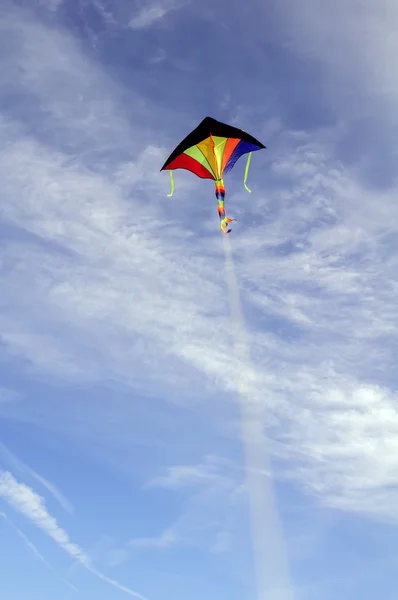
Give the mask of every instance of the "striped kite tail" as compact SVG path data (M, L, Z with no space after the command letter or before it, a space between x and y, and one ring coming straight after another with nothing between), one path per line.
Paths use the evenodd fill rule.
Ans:
M216 181L216 188L215 192L218 203L218 212L220 220L220 229L226 234L230 233L232 229L228 229L228 224L236 220L226 217L225 212L224 204L225 194L225 189L224 184L222 179Z

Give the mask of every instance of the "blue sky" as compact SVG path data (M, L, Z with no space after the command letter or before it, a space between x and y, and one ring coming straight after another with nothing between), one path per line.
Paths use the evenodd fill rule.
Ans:
M0 592L6 599L113 600L134 595L148 600L225 599L310 600L395 599L398 561L396 542L398 517L397 272L397 174L398 81L396 68L398 12L396 2L295 0L237 2L176 0L3 0L0 15L0 308ZM243 186L244 158L226 178L226 213L238 219L229 238L251 358L235 355L223 245L212 183L176 170L174 196L168 199L169 175L158 171L171 151L206 115L242 127L266 144L267 150L252 154L248 196ZM256 435L268 437L267 452L253 471L267 501L260 506L270 536L256 535L269 563L256 593L249 501L238 398L256 414ZM239 376L250 373L250 393L239 393Z

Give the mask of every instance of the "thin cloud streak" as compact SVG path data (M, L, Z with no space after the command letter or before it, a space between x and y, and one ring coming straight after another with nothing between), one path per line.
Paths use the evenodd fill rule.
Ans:
M23 472L27 473L37 480L41 485L47 489L62 507L65 511L72 515L74 512L74 508L70 501L61 493L57 487L35 471L20 459L2 442L0 442L0 455L3 455L3 460L9 461L13 467Z
M103 581L116 588L124 592L141 600L147 600L144 596L110 578L92 566L90 558L85 553L77 544L72 543L66 531L59 526L55 518L50 515L47 510L44 499L26 485L18 482L11 473L3 471L0 475L0 496L13 508L22 514L39 528L47 535L63 550L86 569Z
M177 465L168 467L165 475L158 476L147 483L145 487L153 487L176 488L197 485L205 483L211 483L212 480L217 480L219 477L217 466L209 461L207 463L196 465Z
M294 589L291 582L285 542L271 477L264 477L262 471L270 471L268 463L268 446L255 402L253 402L254 392L254 367L252 363L250 344L242 310L238 283L236 275L232 250L229 238L224 238L225 266L231 317L234 335L236 362L236 388L240 407L241 429L241 439L244 447L246 470L246 482L251 522L251 537L254 559L254 567L257 589L257 599L261 600L267 596L273 600L294 600Z
M188 1L178 0L158 0L154 2L152 1L147 2L138 12L137 14L133 15L129 23L129 27L134 30L144 29L150 27L154 24L162 19L168 14L173 11L178 10L187 5Z
M168 548L176 543L179 539L177 534L171 529L164 531L160 536L156 537L148 537L134 538L130 540L127 544L130 548L153 549L161 549Z
M51 565L48 562L39 551L36 547L29 539L11 520L4 512L0 512L0 516L8 523L22 540L26 546L33 554L33 555L47 567L50 569L52 569Z
M46 508L44 498L39 495L26 485L17 481L10 472L3 471L0 476L0 496L11 506L30 520L47 535L52 538L54 542L68 554L83 564L90 562L88 558L79 546L71 542L67 533L63 529L59 527L55 518L50 515Z

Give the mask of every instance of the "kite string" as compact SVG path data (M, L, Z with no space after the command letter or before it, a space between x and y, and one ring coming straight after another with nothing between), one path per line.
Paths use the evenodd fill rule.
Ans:
M237 278L229 238L223 235L226 274L234 338L237 379L236 386L241 416L241 432L245 455L246 482L249 502L253 552L257 594L257 600L293 600L293 589L291 584L286 551L273 488L271 468L268 464L267 442L253 396L255 385L255 373L250 354L250 348L241 305Z

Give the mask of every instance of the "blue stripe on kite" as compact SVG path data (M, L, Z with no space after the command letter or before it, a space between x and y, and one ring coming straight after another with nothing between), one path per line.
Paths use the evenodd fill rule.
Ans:
M223 175L229 172L233 167L237 161L243 154L251 152L260 149L260 146L250 143L241 140L234 150L223 171Z

